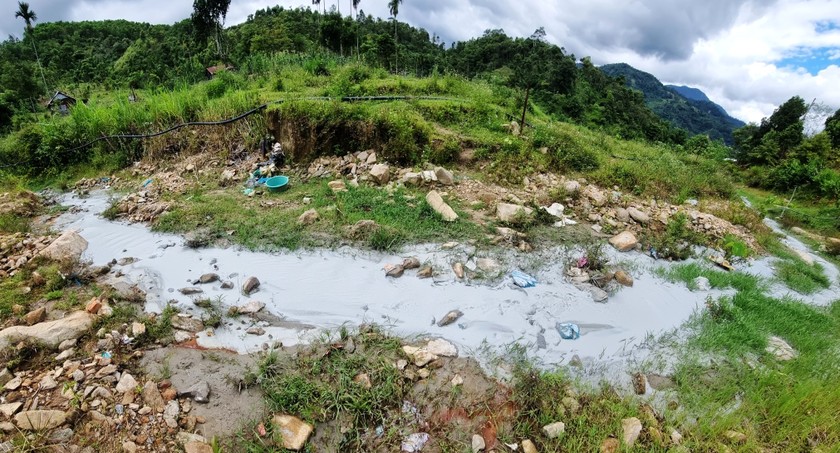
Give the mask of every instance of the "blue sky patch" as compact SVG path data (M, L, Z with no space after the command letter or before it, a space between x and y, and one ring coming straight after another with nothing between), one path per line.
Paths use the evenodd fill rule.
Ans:
M787 57L778 61L777 66L781 68L788 68L804 70L813 75L815 75L820 71L831 65L840 65L840 48L836 47L823 47L819 48L798 48L790 52Z

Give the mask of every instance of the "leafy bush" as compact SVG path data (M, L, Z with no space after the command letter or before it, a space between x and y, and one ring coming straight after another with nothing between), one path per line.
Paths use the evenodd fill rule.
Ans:
M700 237L688 228L689 220L686 214L679 212L670 218L665 230L663 233L653 235L649 240L650 246L654 248L660 258L679 260L683 260L691 257L692 246L700 241Z

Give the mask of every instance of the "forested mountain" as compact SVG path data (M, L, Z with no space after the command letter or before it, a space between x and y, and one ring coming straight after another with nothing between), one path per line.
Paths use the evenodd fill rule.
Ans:
M636 69L625 63L602 65L601 70L613 77L622 77L628 86L643 93L646 103L655 113L675 126L684 129L692 134L705 134L714 139L722 140L730 146L733 142L732 132L745 124L741 121L731 117L718 105L710 101L702 91L685 87L685 89L673 89L665 86L653 75Z

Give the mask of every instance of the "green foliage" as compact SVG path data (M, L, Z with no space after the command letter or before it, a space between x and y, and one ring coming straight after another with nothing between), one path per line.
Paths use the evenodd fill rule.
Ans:
M830 137L832 147L836 149L840 149L840 109L838 109L833 115L826 119L825 124L825 130L826 134Z
M797 292L807 295L829 287L831 283L825 274L823 268L818 262L810 266L799 259L793 259L791 260L780 260L774 263L775 275L781 280L790 288Z
M679 212L670 218L664 232L660 234L654 234L648 238L649 245L655 249L658 255L662 258L680 260L684 260L691 256L693 245L701 242L702 238L688 228L689 220L686 214Z

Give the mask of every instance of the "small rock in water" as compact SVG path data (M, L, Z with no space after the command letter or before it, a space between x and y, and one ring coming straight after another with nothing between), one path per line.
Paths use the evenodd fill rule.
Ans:
M181 294L186 295L192 295L201 293L204 291L200 288L196 287L186 287L178 290Z
M429 278L433 276L433 268L430 266L426 266L417 271L417 277L421 279Z
M633 278L629 274L622 270L617 270L614 275L615 280L620 284L627 287L632 287L634 283Z
M425 349L431 353L439 356L450 357L458 357L458 351L455 345L446 340L442 339L435 339L430 341L429 341L425 347Z
M225 289L227 290L235 288L233 282L229 281L224 281L221 285L221 289Z
M452 266L453 271L458 279L463 279L465 275L465 272L463 264L459 262L455 262Z
M260 301L252 300L241 306L236 307L236 312L240 314L253 314L257 313L263 309L266 304Z
M421 264L418 258L415 257L405 258L402 264L402 267L407 270L415 269L420 268Z
M219 280L219 276L217 274L213 273L206 273L201 276L197 281L193 282L193 284L202 284L211 283Z
M209 402L209 398L211 391L209 384L205 381L201 380L194 384L190 388L183 392L179 392L179 396L184 396L193 398L194 401L200 403L205 403Z
M245 280L242 286L242 290L245 295L249 295L258 289L260 285L260 280L253 276Z
M464 314L459 310L452 310L447 313L439 322L438 320L437 326L440 327L446 326L453 323L459 319Z
M386 277L398 278L402 276L405 270L402 265L396 265L388 264L383 268L386 272Z
M246 333L251 335L260 336L265 334L265 330L263 328L255 326L256 327L251 327L246 330Z

